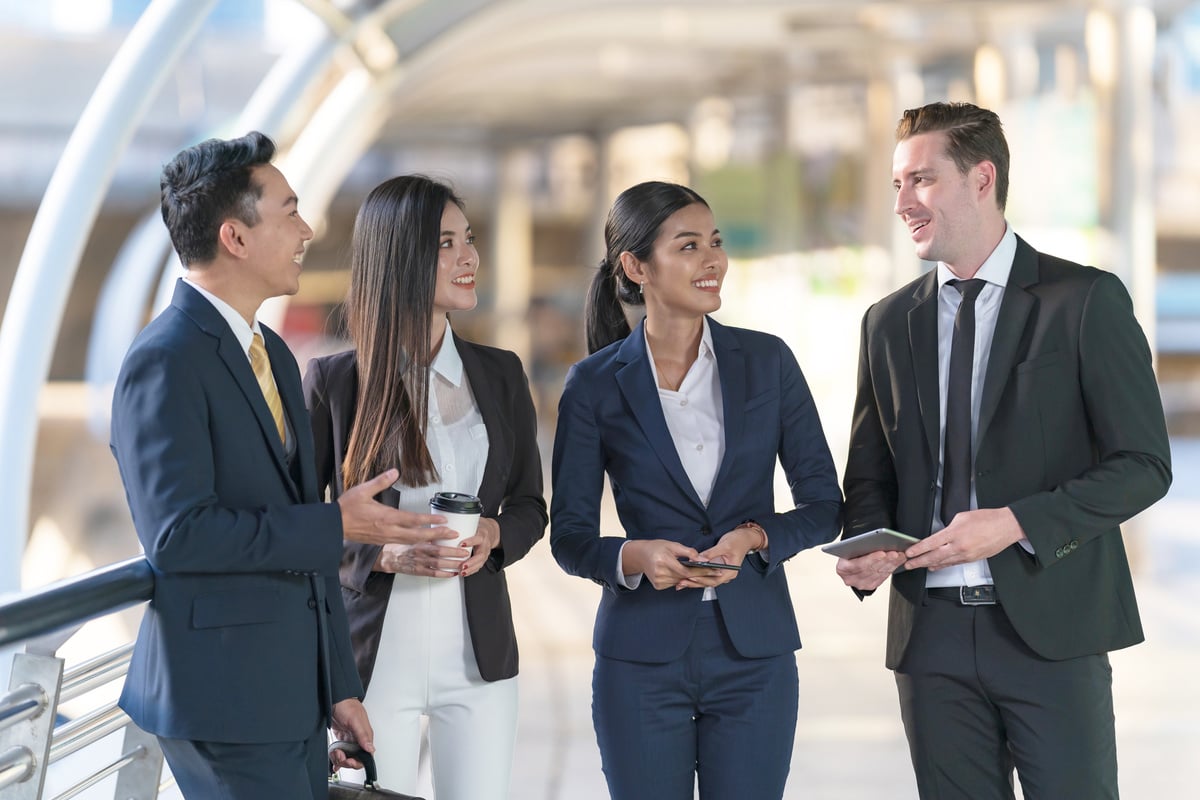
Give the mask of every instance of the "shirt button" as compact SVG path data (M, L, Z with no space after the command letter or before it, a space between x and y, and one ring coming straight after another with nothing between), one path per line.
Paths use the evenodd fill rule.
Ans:
M435 424L440 424L440 417L435 415L430 418L430 421Z
M680 406L687 406L688 404L688 400L689 399L685 398L680 401Z
M699 445L696 445L696 450L699 451L703 451L705 445L701 444L697 444Z

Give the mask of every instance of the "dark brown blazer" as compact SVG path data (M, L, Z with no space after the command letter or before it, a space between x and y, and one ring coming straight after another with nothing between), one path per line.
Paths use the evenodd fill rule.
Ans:
M455 336L463 366L488 434L489 450L479 494L484 507L483 515L498 520L501 541L481 570L463 581L468 627L480 675L489 682L516 676L518 669L518 652L504 568L521 559L543 535L548 519L543 493L543 476L536 438L536 419L528 384L519 358L511 352L466 341ZM310 360L303 382L305 400L312 418L319 486L336 499L343 487L342 463L357 404L358 378L354 351ZM345 542L340 570L340 578L358 670L364 686L368 685L378 650L379 638L392 587L393 574L372 571L381 546ZM400 494L390 488L383 493L380 501L396 507Z
M1015 544L988 560L1005 613L1022 639L1040 656L1057 660L1105 652L1138 643L1144 638L1119 525L1162 497L1171 483L1169 443L1149 348L1122 282L1110 273L1040 254L1020 238L999 313L985 380L976 443L974 476L979 508L1010 507L1036 552L1034 556ZM857 393L845 479L846 537L883 525L922 538L930 533L939 462L939 403L936 270L930 272L872 306L863 317ZM894 670L901 660L924 598L926 570L898 573L891 582L886 662Z

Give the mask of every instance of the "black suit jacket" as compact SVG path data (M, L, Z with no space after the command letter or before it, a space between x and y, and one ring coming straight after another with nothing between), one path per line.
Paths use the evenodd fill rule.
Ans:
M1016 631L1035 652L1048 659L1064 659L1126 647L1144 639L1119 525L1163 496L1171 481L1169 444L1149 349L1122 282L1110 273L1040 254L1019 238L1013 266L1001 304L984 384L975 453L974 478L979 508L1010 507L1036 552L1033 556L1015 544L988 560L1000 600ZM869 308L863 319L857 393L845 480L847 537L883 525L923 538L930 532L939 461L939 390L937 356L937 276L933 270ZM913 570L892 578L886 664L895 669L905 652L915 616L921 612L926 570Z
M522 558L543 535L548 518L543 493L543 477L536 437L536 419L528 384L519 358L511 352L455 338L465 371L488 434L489 450L479 494L487 517L493 517L499 522L501 541L481 570L463 581L469 633L480 674L488 682L511 677L518 673L518 650L503 569ZM354 351L310 360L304 379L304 392L313 423L319 486L337 497L343 489L342 467L351 426L356 411L358 378ZM347 542L344 547L340 575L358 669L364 686L369 683L378 650L379 638L394 578L393 574L371 571L381 547ZM385 490L380 501L396 506L400 497L394 489Z
M363 693L355 670L336 576L341 548L341 515L337 506L319 501L311 435L296 363L283 341L264 325L263 336L277 386L297 444L290 463L244 350L219 312L193 288L180 281L170 306L138 334L125 359L114 390L111 440L138 535L155 575L154 593L144 616L119 704L140 727L163 737L233 743L262 743L305 739L314 730L323 705Z

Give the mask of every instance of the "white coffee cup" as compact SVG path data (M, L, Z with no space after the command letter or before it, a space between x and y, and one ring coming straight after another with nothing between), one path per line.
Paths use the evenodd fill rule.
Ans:
M483 509L481 500L477 496L456 492L439 492L432 497L430 503L430 512L447 518L444 526L453 530L457 535L453 538L435 540L438 545L449 547L459 547L463 540L473 537L477 532L479 520Z

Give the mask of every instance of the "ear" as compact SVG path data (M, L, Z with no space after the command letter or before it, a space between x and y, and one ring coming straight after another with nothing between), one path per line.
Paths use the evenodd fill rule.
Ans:
M643 285L646 281L646 273L645 264L637 259L630 251L623 251L620 255L620 260L621 266L626 276L634 283L638 285Z
M236 258L244 258L248 252L244 234L244 226L240 221L233 218L229 218L223 221L218 231L218 244Z
M995 193L996 177L996 167L991 161L985 160L975 166L973 173L973 178L976 190L981 198L991 194L994 200Z

